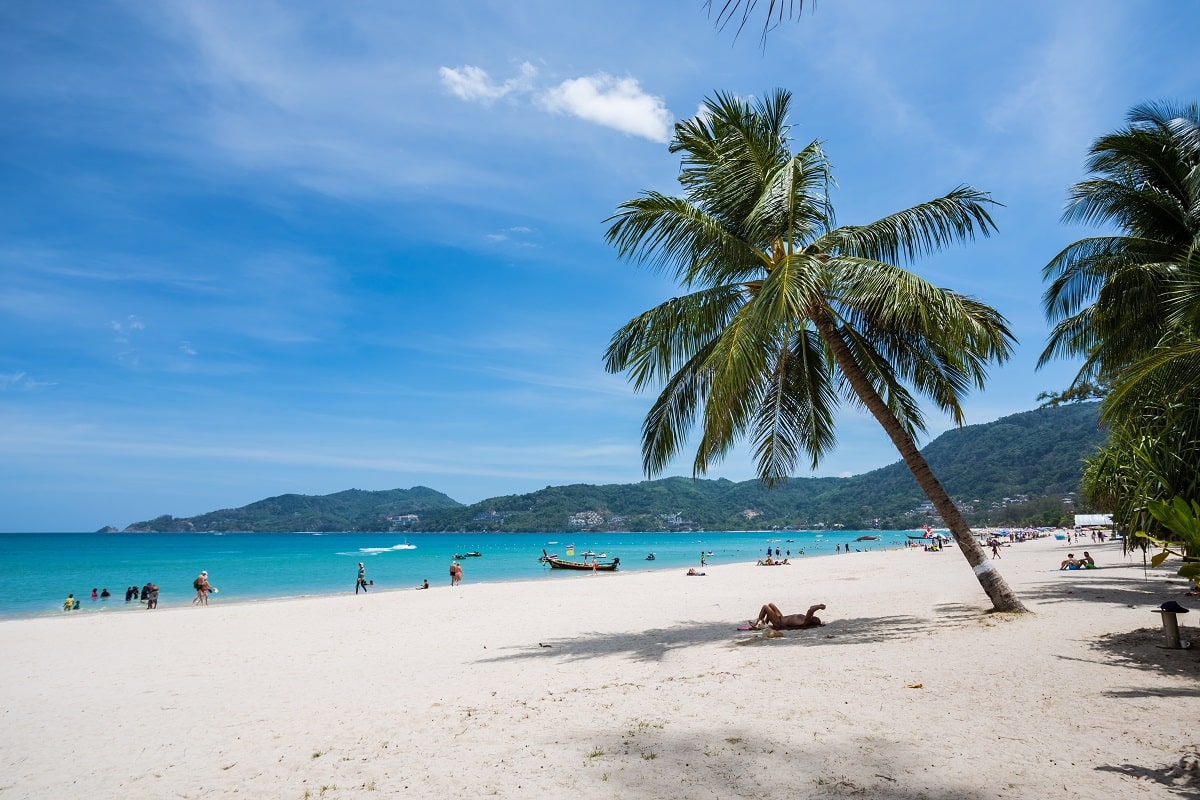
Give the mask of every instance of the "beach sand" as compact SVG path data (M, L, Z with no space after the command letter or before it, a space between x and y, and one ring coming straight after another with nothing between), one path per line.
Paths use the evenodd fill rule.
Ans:
M1155 605L1172 598L1192 606L1172 565L1147 570L1114 544L1082 545L1044 539L1004 548L998 566L1033 614L996 615L958 550L866 552L802 560L790 566L708 565L705 577L686 577L683 570L400 591L247 604L146 611L1 622L0 798L375 798L409 796L728 798L1162 798L1200 793L1197 773L1175 774L1181 758L1200 747L1194 721L1200 687L1200 650L1166 650ZM791 614L823 601L826 626L772 637L735 630L769 600ZM1060 573L1061 558L1087 548L1102 568ZM1184 639L1200 640L1195 611L1181 618Z

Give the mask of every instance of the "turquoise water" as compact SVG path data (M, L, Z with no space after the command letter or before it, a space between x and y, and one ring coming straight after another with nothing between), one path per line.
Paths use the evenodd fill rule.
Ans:
M194 594L191 583L200 570L208 570L210 582L221 591L210 600L213 604L353 592L359 561L363 561L374 591L413 588L427 578L432 586L449 585L448 564L456 554L478 550L482 557L462 559L464 583L527 580L568 580L584 574L550 569L537 561L544 549L566 558L566 545L574 543L576 560L587 550L620 558L622 571L699 567L701 551L710 565L762 559L768 546L795 559L835 553L837 544L863 550L900 546L905 543L905 531L839 531L835 532L470 534L324 533L174 533L170 534L0 533L0 618L62 614L62 602L69 592L82 601L81 613L112 613L143 606L123 601L126 587L152 581L160 587L160 608L189 605ZM90 600L92 587L111 591L109 600ZM860 535L880 535L879 541L853 542Z

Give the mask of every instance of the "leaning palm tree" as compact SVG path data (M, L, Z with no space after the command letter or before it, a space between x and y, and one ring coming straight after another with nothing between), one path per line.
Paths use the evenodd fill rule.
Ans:
M1003 318L988 305L931 284L893 264L993 230L988 195L968 187L862 226L836 227L827 192L832 181L829 164L816 141L792 154L787 119L791 94L781 90L754 104L724 93L707 100L700 116L677 124L669 150L682 154L682 198L650 192L619 205L606 236L622 257L671 271L688 292L640 314L614 334L605 357L609 372L627 372L634 387L662 386L643 424L643 466L648 476L658 475L685 445L692 428L700 427L692 475L702 475L743 437L752 440L759 478L769 485L788 479L806 455L814 469L835 445L834 414L843 399L867 409L878 420L950 530L997 610L1024 611L1024 607L994 568L916 446L915 438L926 426L914 393L926 396L961 425L961 400L972 384L982 388L987 363L1007 359L1013 339Z

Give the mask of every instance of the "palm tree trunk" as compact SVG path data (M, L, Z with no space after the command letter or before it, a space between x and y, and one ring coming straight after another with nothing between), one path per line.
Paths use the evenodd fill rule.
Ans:
M922 490L942 517L996 611L1023 612L1027 610L994 566L974 536L957 508L908 434L876 391L857 362L839 331L823 308L812 315L813 322L831 351L835 360L857 395L884 429Z

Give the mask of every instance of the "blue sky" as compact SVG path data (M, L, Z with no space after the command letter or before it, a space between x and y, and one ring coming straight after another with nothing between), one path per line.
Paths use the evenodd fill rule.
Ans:
M14 0L0 9L0 530L88 530L166 515L187 516L280 494L430 486L464 502L566 484L640 481L639 424L650 402L601 367L608 336L628 318L675 293L664 277L618 261L603 240L604 220L620 202L648 189L675 192L678 160L666 151L671 126L716 89L752 96L783 86L793 92L795 144L821 139L835 168L838 221L865 222L968 183L994 194L999 235L915 263L918 274L988 301L1010 319L1020 349L965 406L970 424L1033 408L1039 391L1065 387L1074 365L1034 370L1046 336L1039 269L1065 244L1090 232L1059 223L1062 205L1092 139L1120 126L1130 106L1148 100L1200 101L1200 15L1191 4L1164 0L979 3L866 1L819 3L760 42L757 30L718 32L699 2L354 2L56 3ZM898 460L874 421L849 408L839 417L839 446L816 475L854 475ZM742 448L709 477L751 478L751 459ZM931 413L931 437L949 422ZM687 457L667 474L690 474Z

